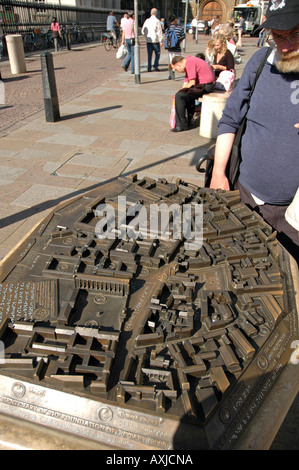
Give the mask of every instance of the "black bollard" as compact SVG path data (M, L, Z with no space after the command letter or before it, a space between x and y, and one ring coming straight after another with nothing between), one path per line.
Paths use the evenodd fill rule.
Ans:
M68 31L66 34L66 39L67 49L70 50L71 50L71 41L70 34Z
M46 121L49 122L55 122L60 120L60 116L58 98L55 79L53 59L52 54L48 52L44 52L41 56L42 81L43 87L44 102Z

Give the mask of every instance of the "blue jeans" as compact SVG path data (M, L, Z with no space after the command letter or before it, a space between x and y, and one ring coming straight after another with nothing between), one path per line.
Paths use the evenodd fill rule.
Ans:
M157 69L159 65L160 53L160 44L158 43L151 43L147 42L148 63L148 71L151 71L152 55L154 51L155 53L155 58L154 65L154 69Z
M128 68L131 62L131 73L134 73L134 45L131 45L131 41L130 39L126 39L125 41L128 52L122 64L124 67Z
M265 39L265 31L264 31L259 34L259 38L258 41L257 46L261 45L261 47L263 47Z

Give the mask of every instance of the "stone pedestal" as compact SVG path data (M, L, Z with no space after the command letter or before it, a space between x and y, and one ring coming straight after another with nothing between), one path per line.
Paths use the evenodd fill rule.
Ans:
M26 73L26 67L24 51L22 36L17 34L6 35L7 49L10 63L11 71L13 75L17 74Z
M215 139L217 136L218 126L218 122L222 115L223 110L226 104L228 98L231 92L215 92L213 93L204 95L202 99L202 105L200 122L199 133L200 136L212 139Z

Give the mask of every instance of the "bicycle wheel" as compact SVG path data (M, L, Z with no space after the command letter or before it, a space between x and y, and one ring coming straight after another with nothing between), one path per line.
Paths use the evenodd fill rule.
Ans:
M112 47L112 40L111 38L107 38L104 43L104 46L106 51L110 51Z
M39 50L43 49L45 45L44 40L42 36L39 35L35 37L35 41L34 43L36 48Z
M78 39L78 33L76 31L72 31L70 35L71 39L71 43L73 44L77 44L79 42Z
M116 39L115 46L117 49L120 47L121 43L121 37L119 37Z
M31 34L27 34L24 38L24 49L27 51L33 51L34 49L34 42L33 38Z

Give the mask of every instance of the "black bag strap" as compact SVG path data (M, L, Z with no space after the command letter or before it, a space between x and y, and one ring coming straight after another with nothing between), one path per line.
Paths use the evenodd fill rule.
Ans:
M253 86L250 93L249 98L249 104L257 82L266 63L268 59L268 58L274 49L270 47L266 48L268 49L266 53L257 70Z
M256 73L254 82L250 92L249 97L247 109L246 113L240 125L239 130L243 128L245 124L248 111L249 111L251 98L255 89L257 82L266 63L268 58L272 52L273 50L272 48L268 47L268 49L263 59L259 65L259 66ZM241 135L242 136L244 130ZM237 134L239 133L238 131Z
M268 58L274 49L269 46L267 51L257 70L254 82L250 92L247 109L246 113L239 127L234 140L232 151L227 170L229 177L230 182L233 188L236 183L239 175L239 168L241 160L241 154L240 150L241 140L246 128L247 114L249 110L251 98L255 89L257 82L266 63Z

